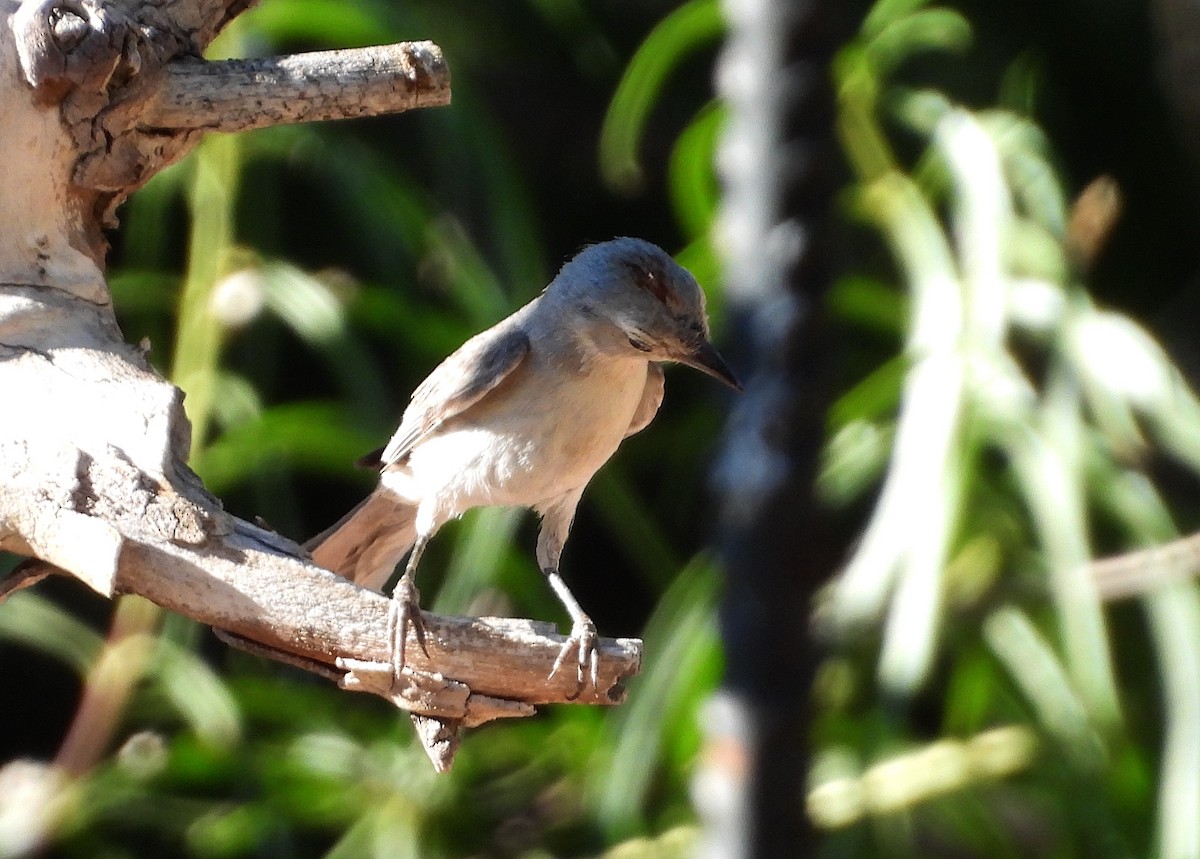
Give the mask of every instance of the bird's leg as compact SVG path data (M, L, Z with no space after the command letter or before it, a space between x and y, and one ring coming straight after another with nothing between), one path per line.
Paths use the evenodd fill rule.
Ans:
M536 550L537 560L552 589L572 619L572 631L561 649L548 678L552 679L574 653L578 686L574 698L581 692L586 678L590 676L593 686L598 685L598 655L596 651L597 630L594 624L581 608L559 573L559 562L582 491L581 486L542 508L543 517Z
M571 617L571 635L563 645L547 679L552 679L571 657L575 653L575 674L579 685L574 697L578 697L583 690L583 680L590 677L594 687L600 683L600 657L596 650L596 626L580 606L558 572L558 560L563 556L563 546L571 529L571 519L575 519L575 508L584 489L580 487L539 508L541 512L541 530L538 535L538 564L558 599Z
M395 675L398 679L405 665L405 653L408 628L411 626L422 651L428 657L425 642L425 631L419 605L419 593L414 582L414 572L429 538L423 535L418 537L414 545L404 572L393 590L389 615L388 634L392 652L392 667Z
M554 677L575 651L578 688L573 697L577 697L582 690L586 677L590 677L593 687L598 686L598 654L596 650L597 631L593 622L582 609L566 585L557 569L547 567L543 572L554 592L568 612L572 620L572 628L569 638L563 645L549 675L548 680Z

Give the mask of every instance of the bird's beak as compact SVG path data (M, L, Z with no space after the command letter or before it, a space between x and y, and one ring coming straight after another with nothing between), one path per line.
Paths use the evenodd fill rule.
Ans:
M706 340L702 340L694 348L676 359L683 364L701 371L721 381L741 393L743 389L725 360L713 345Z

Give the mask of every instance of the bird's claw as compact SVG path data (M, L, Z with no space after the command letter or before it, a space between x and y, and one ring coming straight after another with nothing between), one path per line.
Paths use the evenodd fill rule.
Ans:
M406 663L406 648L408 630L410 626L423 653L427 659L429 655L426 647L424 623L418 601L419 593L409 576L405 575L400 580L393 591L389 616L388 633L392 651L392 664L395 677L399 677Z
M596 647L597 633L594 623L585 616L573 624L570 636L562 646L547 680L552 680L575 652L575 662L578 686L574 694L569 698L575 698L582 692L586 680L590 678L593 688L598 687L599 659Z

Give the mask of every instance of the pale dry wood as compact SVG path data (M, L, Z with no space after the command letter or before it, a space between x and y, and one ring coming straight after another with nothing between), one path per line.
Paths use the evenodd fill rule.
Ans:
M410 710L410 717L425 750L436 770L443 773L449 769L461 741L461 730L502 718L517 718L533 715L537 709L527 703L472 693L469 688L440 674L420 671L408 666L404 668L401 677L396 678L392 664L385 662L363 662L343 658L338 660L338 666L348 671L339 684L345 689L372 693L390 700L399 707Z
M389 600L376 592L365 590L293 554L295 546L248 523L232 520L237 530L223 537L219 546L204 547L127 545L117 580L117 592L136 593L160 605L277 650L332 665L341 657L364 663L386 663L392 654L387 635ZM577 700L581 703L614 704L624 699L623 682L640 668L641 642L627 639L603 639L600 648L600 682L597 689L585 688L576 700L576 681L568 677L546 678L565 637L554 632L552 625L519 619L446 617L424 612L428 657L410 635L407 661L416 672L440 674L466 686L470 692L534 705ZM444 709L441 703L422 709L418 704L404 709L435 715L466 715L459 709Z
M412 720L418 737L437 772L444 772L448 770L461 742L460 730L461 724L458 720L413 715Z
M450 74L438 46L426 41L250 60L180 61L167 65L159 97L148 104L139 122L145 129L200 129L233 132L284 124L372 116L446 104L450 102Z
M157 172L186 154L202 137L197 131L168 134L144 133L136 126L145 103L157 94L164 66L178 59L199 56L221 28L249 5L248 0L159 0L139 3L134 0L0 0L0 21L4 22L1 53L12 53L5 60L4 93L39 108L42 121L56 123L55 135L45 134L54 154L70 158L68 170L51 169L44 179L67 194L48 209L40 206L33 211L69 214L73 250L101 269L107 247L102 230L115 225L115 209L128 195ZM73 259L55 246L42 257L54 266ZM44 153L22 156L26 164L36 166ZM5 111L6 131L13 126ZM20 74L19 83L8 75Z
M73 164L66 177L93 222L85 224L91 258L100 263L106 248L100 229L115 226L115 210L132 191L194 147L207 130L237 131L286 123L380 115L450 102L450 75L439 48L430 42L409 42L393 45L250 60L202 61L199 54L221 24L248 4L169 0L159 3L121 3L102 0L25 0L0 0L0 11L11 11L17 66L40 104L59 106L58 118L68 131Z

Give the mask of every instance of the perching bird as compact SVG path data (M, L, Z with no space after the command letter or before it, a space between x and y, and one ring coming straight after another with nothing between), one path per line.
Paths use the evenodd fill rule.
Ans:
M659 247L637 238L619 238L588 247L566 264L541 295L499 323L472 338L440 364L414 392L399 427L386 446L363 460L380 468L380 484L372 494L336 524L307 543L315 562L364 586L381 590L397 565L411 549L406 568L393 593L393 668L398 674L403 666L407 624L424 642L413 574L427 543L443 524L474 507L496 505L532 507L543 517L535 553L539 567L572 619L572 630L551 671L552 678L574 651L580 685L586 669L596 683L595 626L569 591L559 572L560 556L585 486L625 438L647 427L663 401L664 377L658 362L678 362L700 370L740 390L732 371L710 342L704 295L696 280Z

